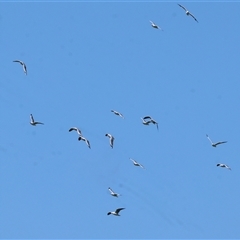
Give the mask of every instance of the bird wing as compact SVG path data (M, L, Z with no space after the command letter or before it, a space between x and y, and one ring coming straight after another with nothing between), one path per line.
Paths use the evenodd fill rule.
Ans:
M109 187L108 189L110 192L110 193L114 194L113 190Z
M217 145L227 143L227 141L222 141L218 142L214 144Z
M206 136L209 140L212 145L213 143L212 141L207 134L206 135Z
M21 61L19 60L15 60L12 62L17 62L21 64L21 65L25 64Z
M36 124L40 124L44 125L44 123L40 122L33 122Z
M91 148L90 143L86 138L85 141L88 147Z
M23 65L23 70L27 76L27 68L25 64L26 63L21 64Z
M147 116L143 117L144 120L148 119L152 119L151 116Z
M131 158L130 159L134 164L138 164L139 163L135 160Z
M69 132L74 131L72 130L77 131L77 128L75 127L71 127L69 130Z
M138 165L142 168L144 168L144 166L140 164Z
M117 214L122 210L126 208L124 208L119 208L115 210L115 213Z
M32 114L30 114L30 119L32 123L34 123L34 119Z
M231 168L227 165L225 165L227 169L231 170Z
M178 5L186 11L188 10L183 6L179 4Z
M189 15L193 17L196 22L198 22L198 21L194 16L194 15L189 12Z

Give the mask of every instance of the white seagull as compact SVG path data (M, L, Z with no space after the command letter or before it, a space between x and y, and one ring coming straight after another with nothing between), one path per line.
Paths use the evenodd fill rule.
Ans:
M153 22L150 20L149 20L151 24L151 25L153 28L163 30L162 28L161 28Z
M222 141L214 143L212 141L206 133L206 136L209 140L211 144L213 147L217 147L217 145L227 143L227 141Z
M119 213L121 210L126 209L124 208L119 208L117 209L113 212L108 212L107 215L110 215L111 214L115 216L120 216Z
M143 125L144 124L145 125L149 125L151 122L151 120L145 121L147 120L143 120L145 119L141 117Z
M193 19L197 22L198 22L196 18L195 18L193 14L192 14L183 6L179 4L178 4L180 7L184 9L187 16L189 16L193 17Z
M13 62L17 62L21 64L23 66L23 70L26 75L27 75L27 69L26 64L22 61L18 60L14 60Z
M114 113L114 114L119 116L123 118L124 120L124 117L121 113L114 110L112 110L110 111Z
M74 131L76 131L80 137L81 136L82 136L81 130L79 128L75 127L71 127L69 130L69 132Z
M33 115L31 113L30 115L30 124L34 126L36 126L38 124L42 124L42 125L45 123L39 122L34 121Z
M146 116L142 118L143 122L143 124L148 125L151 123L152 123L157 126L157 130L158 128L158 123L150 116Z
M225 164L219 163L215 166L226 168L230 170L232 169L227 165Z
M109 137L110 143L111 148L113 148L114 137L110 134L108 133L104 135L108 137Z
M121 195L117 193L115 193L109 186L108 190L109 190L111 195L115 197L117 197Z
M87 146L91 149L90 143L86 138L81 135L78 137L79 142L81 140L82 140L86 142Z
M133 159L131 158L129 158L133 163L135 166L139 166L139 167L143 168L145 167Z

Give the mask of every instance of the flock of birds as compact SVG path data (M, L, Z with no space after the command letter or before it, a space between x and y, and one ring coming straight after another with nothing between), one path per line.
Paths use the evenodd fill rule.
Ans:
M91 149L91 146L89 140L85 137L83 135L80 129L76 127L70 127L69 132L75 131L78 135L78 141L82 141L81 140L85 142L89 149ZM141 117L142 123L144 125L148 125L152 124L156 126L158 130L158 124L156 120L155 120L150 116L144 116L146 117ZM227 143L227 141L212 142L212 141L208 135L206 133L206 136L210 142L212 146L212 147L216 147L221 144ZM39 125L43 125L45 123L39 122L34 120L34 118L32 114L30 114L30 124L33 126ZM106 214L109 215L120 216L119 211L126 209L124 208L118 208L114 211L110 211ZM188 11L185 7L179 4L177 5L183 9L184 9L187 16L191 16L197 23L198 21L192 13ZM105 136L109 138L109 143L111 148L113 148L114 142L114 138L110 133L106 133ZM27 75L27 69L26 65L23 61L19 60L15 60L12 62L16 62L22 65L23 70L26 75ZM134 166L137 166L144 169L144 166L135 160L131 158L129 158L132 162ZM115 192L109 187L108 189L112 197L117 197L121 196L120 194ZM231 169L228 165L221 163L219 163L215 166L225 168L231 170ZM114 110L111 110L111 112L120 117L124 119L124 115L119 112ZM155 22L150 21L152 27L156 29L159 29L163 31L163 29L154 23Z

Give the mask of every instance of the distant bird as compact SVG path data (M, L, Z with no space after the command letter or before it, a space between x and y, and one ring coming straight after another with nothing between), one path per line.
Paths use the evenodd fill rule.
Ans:
M81 135L78 137L78 140L81 141L81 140L86 142L87 146L91 149L90 143L86 138Z
M143 122L143 124L148 125L151 123L152 123L157 126L157 130L158 128L158 123L150 116L146 116L142 118Z
M105 134L105 136L109 137L110 145L112 149L113 147L114 137L110 134L106 133L108 134Z
M151 24L151 25L153 28L163 30L162 28L161 28L153 22L150 20L149 20Z
M42 125L45 123L39 122L34 121L33 115L31 113L30 115L30 124L34 126L36 126L38 124L42 124Z
M139 166L139 167L143 168L145 167L133 159L131 158L129 158L133 163L135 166Z
M206 133L206 136L209 140L211 144L213 147L217 147L217 145L227 143L227 141L222 141L214 143L212 141Z
M114 113L114 114L119 116L123 118L124 120L124 117L121 113L114 110L112 110L110 111Z
M115 197L117 197L121 195L117 193L115 193L109 186L108 190L109 190L111 195Z
M179 4L178 4L180 7L184 9L187 16L189 16L193 17L193 19L197 22L198 22L196 18L195 18L193 14L192 14L183 6Z
M124 208L119 208L117 209L113 212L108 212L107 215L110 215L111 214L115 216L120 216L119 213L121 210L126 209Z
M219 163L215 166L226 168L230 170L232 169L227 165L225 164Z
M23 68L24 73L27 75L27 69L26 64L22 61L18 60L14 60L13 62L17 62L21 64Z
M81 136L82 136L81 130L80 129L76 127L73 127L69 129L69 132L74 131L76 131L80 137Z

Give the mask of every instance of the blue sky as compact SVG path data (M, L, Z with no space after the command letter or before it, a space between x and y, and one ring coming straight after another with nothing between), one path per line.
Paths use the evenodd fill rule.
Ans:
M240 20L240 3L234 2L103 2L6 2L1 2L0 21L1 74L0 89L1 122L0 129L0 238L73 238L77 239L96 238L106 239L121 238L240 238L240 216L239 197L240 165L239 156L240 114L239 74L240 36L238 24ZM68 131L70 127L78 126L91 144L90 150L84 142L77 140L77 133ZM144 126L139 118L150 114L159 124L159 131L154 125ZM206 133L215 141L229 141L214 149L206 138ZM121 217L107 216L107 212L124 206ZM199 20L198 24L176 4L183 4ZM34 127L29 124L31 113L37 121L41 121L45 124ZM17 59L26 62L28 73L26 77L19 63L13 63ZM114 149L110 148L106 132L115 136ZM145 169L134 166L128 158L132 158L144 165ZM109 187L121 194L119 198L112 197L108 191ZM228 164L233 170L216 167L217 162ZM149 19L159 25L164 31L152 28ZM121 112L125 120L111 113L111 109Z

